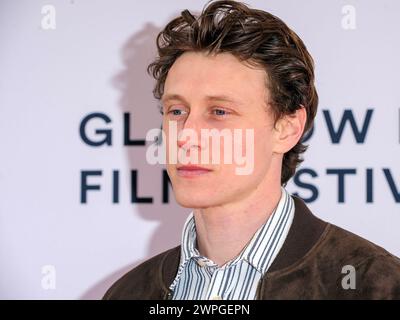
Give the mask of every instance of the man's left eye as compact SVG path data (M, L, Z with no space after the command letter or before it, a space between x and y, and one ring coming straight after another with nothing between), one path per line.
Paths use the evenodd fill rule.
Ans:
M226 115L227 113L227 111L222 109L214 109L213 111L215 115L222 116Z

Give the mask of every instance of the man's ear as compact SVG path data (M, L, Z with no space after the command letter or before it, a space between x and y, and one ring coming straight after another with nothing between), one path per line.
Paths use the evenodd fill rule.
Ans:
M283 154L287 152L295 146L298 142L302 136L307 118L305 107L301 105L301 108L297 109L294 113L287 115L282 116L276 123L274 129L274 142L273 151L274 153Z

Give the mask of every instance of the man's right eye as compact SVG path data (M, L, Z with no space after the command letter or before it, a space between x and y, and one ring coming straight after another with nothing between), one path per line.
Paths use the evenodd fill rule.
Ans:
M174 116L178 116L183 115L186 111L179 109L172 109L170 110L169 110L168 114L170 114Z

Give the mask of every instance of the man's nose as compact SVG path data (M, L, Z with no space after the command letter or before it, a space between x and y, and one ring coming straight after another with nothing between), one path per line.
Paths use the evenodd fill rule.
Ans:
M177 143L179 148L182 148L189 149L194 146L198 146L198 143L195 141L194 141L188 137L185 137L185 139L178 139L178 141Z
M200 135L201 129L202 127L200 115L197 115L191 112L186 119L180 131L179 131L177 144L179 148L183 148L186 143L188 145L184 148L189 149L194 146L199 147L201 146Z

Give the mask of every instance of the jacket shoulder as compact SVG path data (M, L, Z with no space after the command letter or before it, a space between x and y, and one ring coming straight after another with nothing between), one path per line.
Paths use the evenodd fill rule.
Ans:
M332 224L327 224L324 231L308 252L300 259L286 268L270 272L262 288L262 299L269 299L400 299L400 259L390 253L381 247L353 233Z
M168 270L163 270L162 266L166 260L175 261L178 266L179 260L180 246L175 247L160 253L146 260L128 272L115 282L107 291L103 297L103 300L125 300L132 299L136 300L147 299L162 299L165 291L165 277L168 276Z
M331 224L331 232L326 238L320 253L324 258L323 269L329 270L333 273L337 272L339 276L336 281L336 286L341 291L338 298L367 299L400 299L400 259L383 248L351 232ZM346 276L351 274L352 271L354 274L354 288L349 288L345 289Z
M329 235L325 238L324 249L331 252L336 252L335 257L339 263L343 263L347 261L352 261L356 266L372 259L381 259L382 262L391 263L400 267L400 259L378 245L366 239L347 230L341 228L331 223Z

